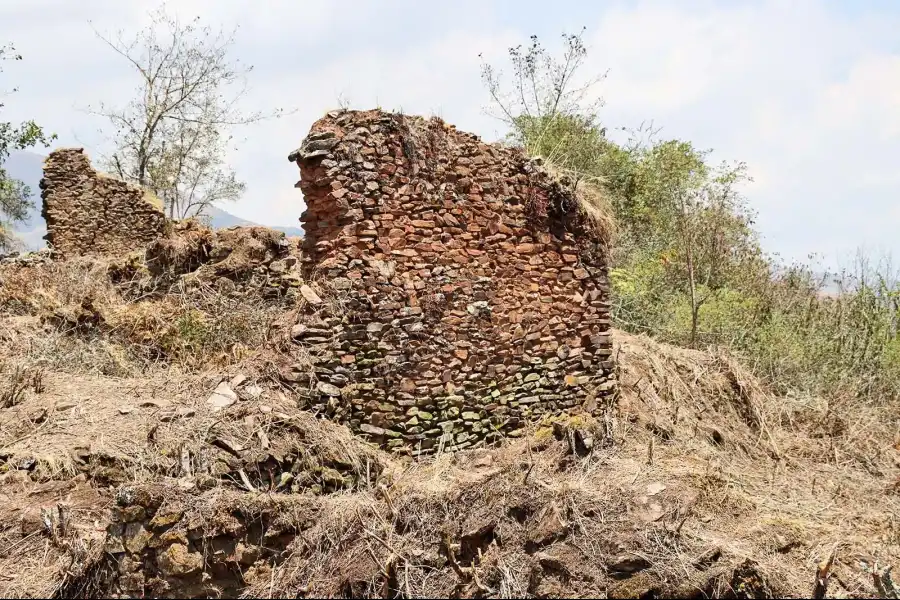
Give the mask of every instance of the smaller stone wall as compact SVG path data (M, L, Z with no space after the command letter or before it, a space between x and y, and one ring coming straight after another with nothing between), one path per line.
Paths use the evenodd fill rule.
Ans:
M168 222L158 202L152 195L136 186L97 172L92 168L88 157L81 148L58 149L51 153L44 163L44 176L40 184L43 203L42 213L47 225L46 240L53 250L62 255L101 254L122 255L141 248L165 234Z

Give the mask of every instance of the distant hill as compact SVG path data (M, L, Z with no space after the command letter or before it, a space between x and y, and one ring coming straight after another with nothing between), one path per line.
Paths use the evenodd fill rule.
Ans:
M43 173L43 156L28 152L17 152L10 155L3 165L10 177L23 181L30 187L34 205L26 221L13 225L13 230L28 250L36 250L45 246L46 225L42 216L39 184ZM205 211L210 226L216 229L221 229L234 226L258 226L259 224L242 219L218 207L212 206ZM290 226L272 226L271 228L283 232L289 236L302 236L303 232L301 228Z
M39 249L45 245L43 238L46 232L46 226L40 214L40 191L38 185L42 175L42 169L43 157L36 154L24 152L18 152L10 155L3 165L9 176L24 182L29 186L35 206L30 212L25 222L14 224L13 229L17 236L29 250Z
M217 229L221 229L234 226L259 226L259 224L242 219L226 211L214 206L211 206L206 209L205 214L213 228ZM283 232L288 236L303 236L303 230L297 227L283 226L266 226L272 229Z

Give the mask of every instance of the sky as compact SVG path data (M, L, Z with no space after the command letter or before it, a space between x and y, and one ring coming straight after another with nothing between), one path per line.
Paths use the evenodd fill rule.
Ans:
M224 208L242 218L269 225L295 225L303 207L302 193L293 187L300 174L286 156L300 144L313 121L343 102L354 108L402 109L407 114L436 115L491 142L503 133L502 124L487 113L488 97L480 78L480 56L503 68L507 49L537 34L551 50L559 49L559 35L586 27L587 73L608 73L599 89L605 101L600 117L608 127L637 127L651 121L663 137L685 138L699 147L713 149L715 159L744 161L754 179L743 191L756 211L764 249L790 261L817 253L826 264L839 264L858 249L877 254L900 252L900 164L900 1L882 0L855 3L827 0L534 2L526 0L432 2L383 0L328 2L300 0L182 0L168 4L170 12L238 30L233 55L253 67L245 103L248 109L284 108L288 116L235 130L239 142L228 158L248 187L244 198ZM98 129L105 124L87 110L100 103L124 105L139 84L128 64L94 34L134 33L143 26L158 2L141 0L4 0L0 5L0 44L12 41L25 60L4 65L0 88L19 87L19 91L4 98L3 121L34 119L59 136L57 146L82 146L94 156L110 146Z

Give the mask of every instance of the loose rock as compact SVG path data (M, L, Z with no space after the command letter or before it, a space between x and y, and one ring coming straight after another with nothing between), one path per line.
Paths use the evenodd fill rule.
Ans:
M212 408L214 412L221 410L230 406L238 401L238 396L231 388L227 382L222 382L217 387L207 401L207 402Z
M184 544L178 543L174 543L157 556L157 563L162 573L168 576L185 576L201 571L203 564L203 560L201 555L197 552L190 552Z

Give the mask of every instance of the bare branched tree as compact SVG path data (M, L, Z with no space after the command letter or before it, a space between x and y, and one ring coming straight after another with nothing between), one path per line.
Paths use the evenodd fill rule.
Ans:
M244 113L238 105L247 92L247 76L253 69L230 56L236 32L201 24L199 16L187 23L167 13L164 5L151 13L151 23L143 30L129 39L121 32L113 38L94 31L109 47L128 62L141 79L134 98L125 107L112 107L102 103L90 111L107 119L114 129L115 150L104 159L104 167L123 179L150 189L163 201L170 217L179 219L197 215L213 203L237 200L246 188L226 162L225 155L232 138L230 128L280 116L282 111Z
M513 72L510 80L505 82L503 72L482 61L481 76L491 98L491 114L510 128L510 141L524 147L530 155L542 157L559 168L567 171L577 179L591 175L595 170L603 144L599 143L605 133L600 127L597 115L604 102L596 93L597 85L605 78L605 74L586 79L579 77L587 52L583 39L585 29L578 34L563 34L563 51L559 60L550 55L535 35L530 37L531 44L525 49L521 45L508 49Z

